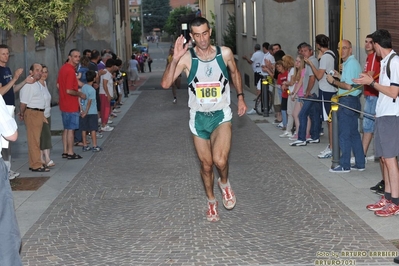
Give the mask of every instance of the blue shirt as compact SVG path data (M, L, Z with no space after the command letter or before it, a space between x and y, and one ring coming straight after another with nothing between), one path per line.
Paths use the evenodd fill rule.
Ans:
M2 86L6 86L12 79L12 73L9 67L4 67L0 66L0 82ZM8 105L14 105L15 107L15 96L13 87L9 89L6 94L3 95L3 98L7 106Z
M348 59L344 62L343 63L343 69L340 81L353 86L351 87L357 87L358 89L350 93L344 95L358 96L362 91L363 87L353 83L352 79L360 77L359 76L361 72L362 74L362 69L359 63L356 58L352 55L348 57ZM339 88L338 92L338 96L345 93L349 90L346 90Z
M82 88L82 94L83 92L86 96L86 98L85 100L81 99L81 103L84 111L85 110L86 110L88 102L88 100L91 100L91 104L89 110L87 114L95 114L99 113L97 112L96 93L95 89L91 86L91 85L85 84Z

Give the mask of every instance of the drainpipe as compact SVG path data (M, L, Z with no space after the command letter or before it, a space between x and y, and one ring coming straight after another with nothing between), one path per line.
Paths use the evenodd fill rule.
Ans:
M315 8L315 0L312 0L311 6L312 12L311 10L312 14L312 40L313 44L312 45L314 50L315 48L315 42L316 30L315 19L316 21Z
M360 45L359 26L359 0L357 0L355 1L356 23L356 57L360 62Z

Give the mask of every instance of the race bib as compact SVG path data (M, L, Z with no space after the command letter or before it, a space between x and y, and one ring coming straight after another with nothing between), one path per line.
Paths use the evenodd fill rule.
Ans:
M221 83L217 81L218 82L200 82L196 83L196 89L195 87L197 103L201 104L210 104L210 103L214 104L220 102L222 97L221 96Z

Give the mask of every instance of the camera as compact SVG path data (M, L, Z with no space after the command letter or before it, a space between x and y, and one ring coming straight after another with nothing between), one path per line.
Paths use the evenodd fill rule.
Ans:
M328 73L329 75L334 76L335 73L334 70L330 70Z

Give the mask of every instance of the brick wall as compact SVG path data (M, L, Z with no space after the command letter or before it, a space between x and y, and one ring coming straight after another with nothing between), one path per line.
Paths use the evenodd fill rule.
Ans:
M397 52L399 52L399 26L398 28L399 23L398 2L397 0L377 0L376 3L376 11L377 29L385 29L391 32L393 49Z

